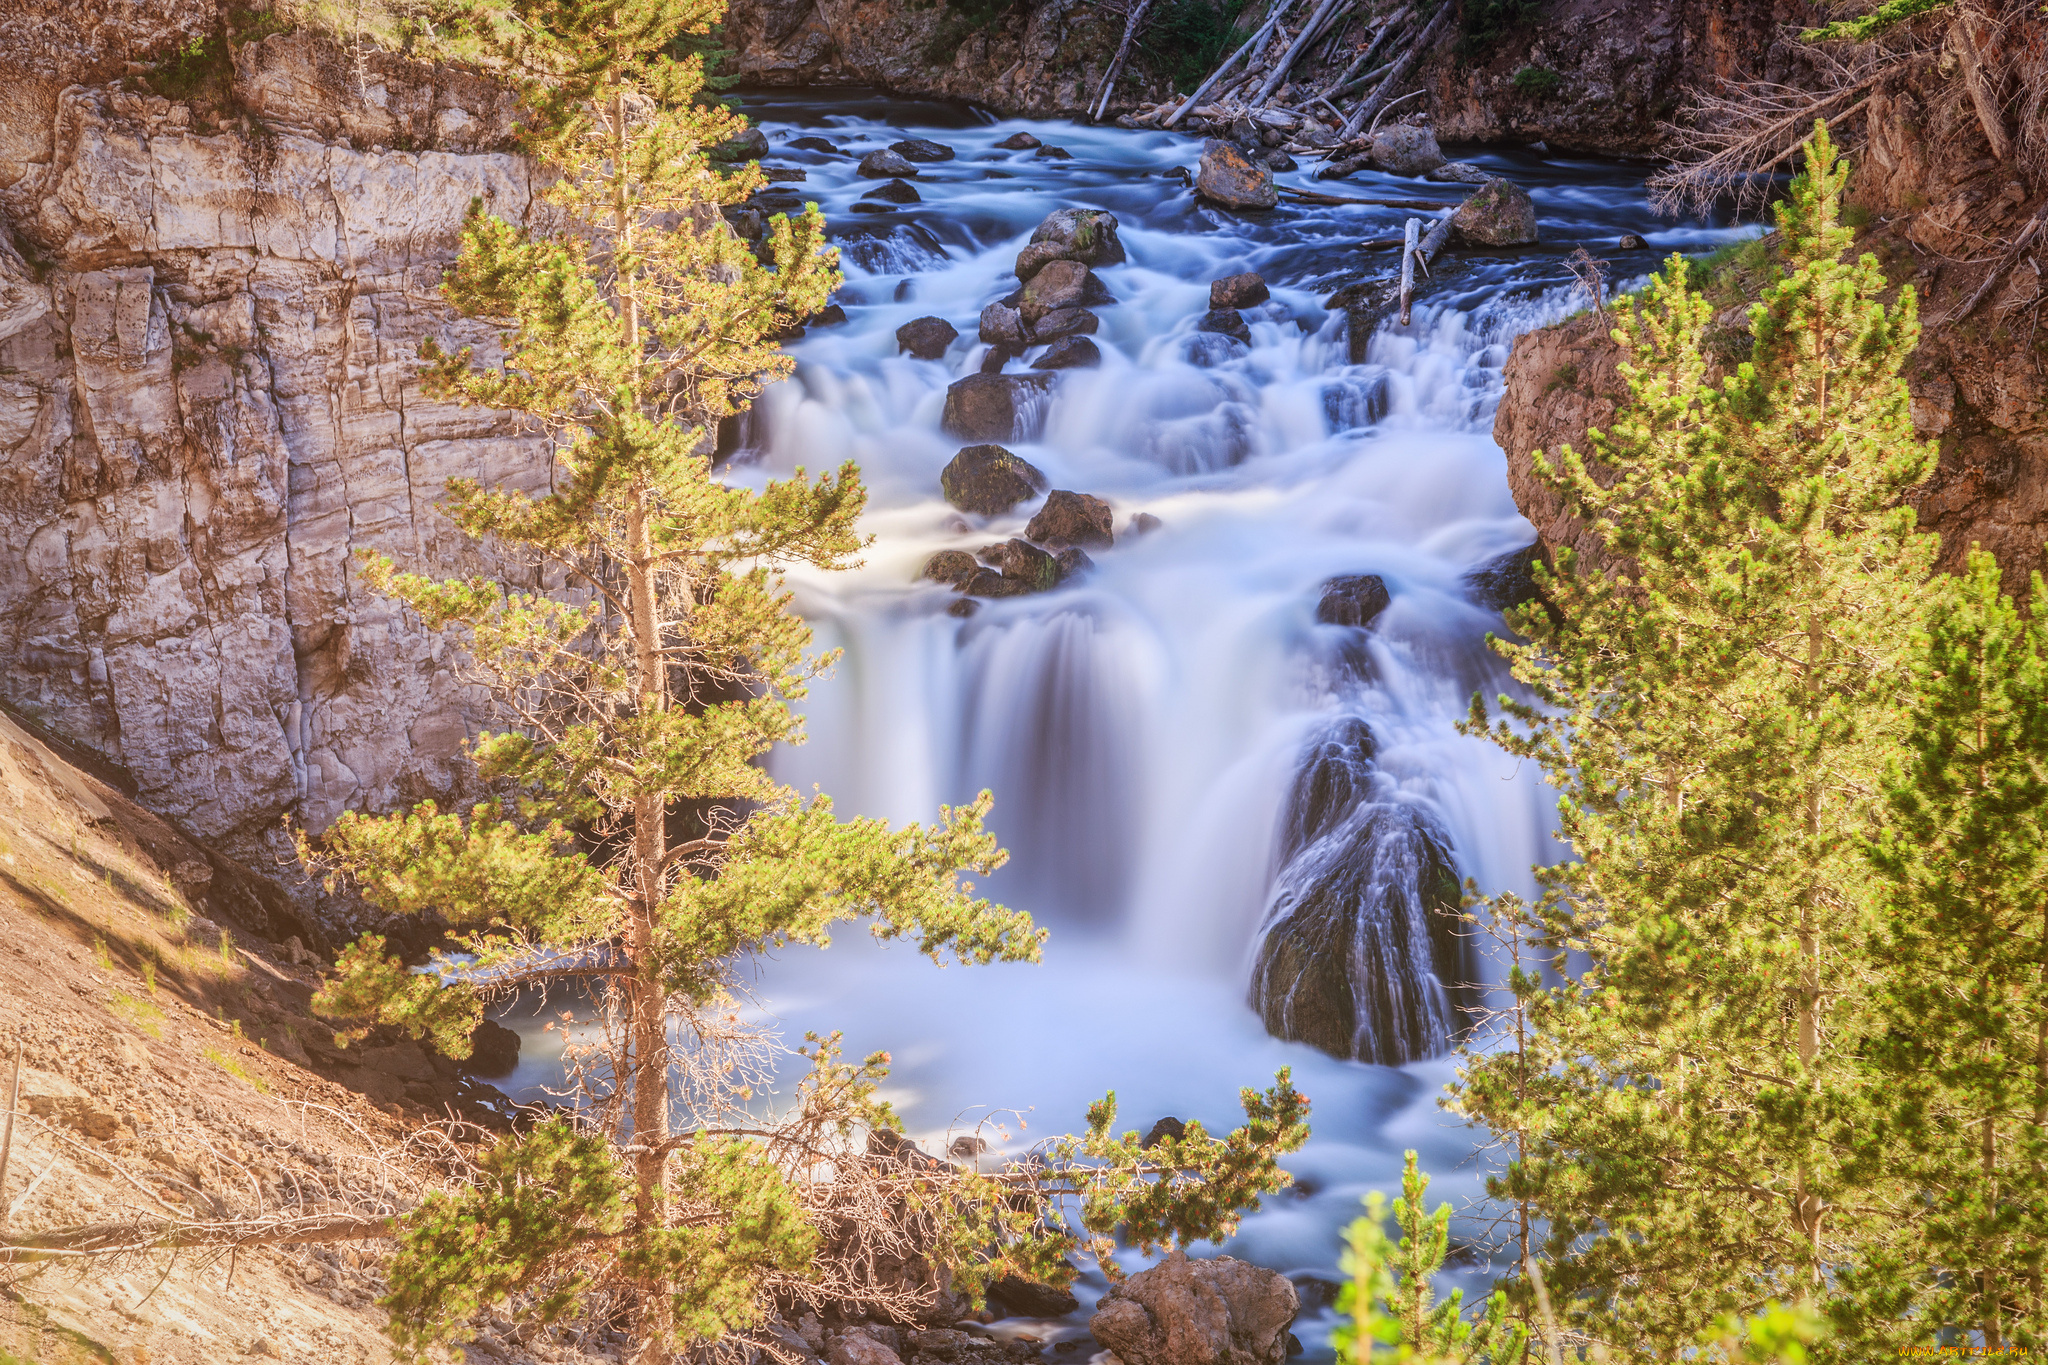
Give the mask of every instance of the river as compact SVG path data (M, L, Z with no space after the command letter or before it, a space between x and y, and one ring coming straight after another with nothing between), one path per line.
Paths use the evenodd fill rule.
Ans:
M1083 1124L1086 1104L1115 1089L1125 1129L1168 1115L1231 1127L1240 1086L1265 1086L1283 1065L1313 1102L1314 1138L1289 1164L1298 1184L1248 1219L1222 1251L1289 1273L1305 1291L1298 1334L1311 1357L1326 1356L1339 1233L1372 1188L1397 1192L1403 1149L1413 1148L1459 1214L1447 1284L1478 1291L1492 1276L1480 1135L1439 1108L1449 1057L1369 1065L1270 1037L1246 999L1257 935L1277 887L1318 870L1280 857L1295 776L1312 744L1352 717L1372 734L1371 800L1412 814L1447 842L1456 872L1490 891L1531 889L1530 864L1554 857L1547 792L1534 769L1454 730L1474 690L1500 691L1506 674L1482 642L1500 618L1469 600L1465 574L1534 538L1511 501L1491 423L1512 338L1580 308L1562 258L1582 244L1626 282L1675 249L1695 253L1756 229L1660 221L1646 204L1642 168L1514 150L1446 149L1528 189L1539 209L1540 247L1457 254L1404 327L1390 318L1351 365L1343 315L1320 301L1348 280L1391 271L1396 253L1359 244L1399 234L1410 209L1294 205L1243 216L1203 207L1170 171L1197 164L1201 142L1181 135L996 120L957 106L873 97L750 97L774 166L801 167L843 253L846 319L791 344L799 371L762 398L728 477L751 481L858 460L872 493L864 525L877 539L856 573L791 577L820 645L845 651L834 676L812 687L808 745L774 757L778 777L832 794L842 812L920 821L986 787L1010 862L984 889L1052 930L1042 965L946 969L850 927L828 951L794 950L760 967L757 996L788 1037L842 1028L850 1054L889 1049L896 1063L887 1095L931 1151L996 1111L1025 1111L994 1132L992 1158ZM1006 444L1061 488L1098 495L1115 507L1117 542L1078 583L952 615L952 589L917 578L927 556L1020 535L1034 504L997 518L965 518L942 499L937 476L962 444L938 429L947 385L980 369L979 311L1016 287L1011 263L1045 215L1072 206L1115 213L1129 260L1099 272L1118 302L1100 308L1100 368L1062 371L1033 431ZM857 157L908 136L951 145L956 159L919 166L919 203L861 214ZM1213 279L1253 269L1273 298L1248 312L1250 346L1194 333ZM1392 600L1369 633L1315 621L1322 583L1343 574L1379 574ZM1467 188L1373 175L1315 182L1304 167L1279 182L1351 196L1456 201ZM511 1017L526 1039L512 1093L534 1099L558 1073L559 1037ZM896 328L934 314L962 333L940 361L898 355ZM1064 160L994 145L1022 130L1071 153ZM850 156L788 148L804 135L826 138ZM1093 1271L1078 1286L1086 1305L1105 1285ZM1644 250L1615 250L1625 232L1647 238Z

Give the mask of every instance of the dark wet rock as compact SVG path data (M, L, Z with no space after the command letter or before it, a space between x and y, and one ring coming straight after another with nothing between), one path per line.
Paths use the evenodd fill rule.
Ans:
M1035 245L1054 244L1060 248L1065 259L1078 261L1095 269L1125 263L1127 255L1119 236L1119 223L1113 214L1099 210L1070 208L1053 212L1034 231L1030 242Z
M1115 304L1119 301L1107 288L1100 276L1091 272L1084 282L1081 304L1086 307L1096 307Z
M987 305L980 314L978 335L980 340L991 345L1022 347L1027 339L1021 315L1015 308L998 302Z
M1425 173L1424 178L1433 182L1444 183L1483 184L1492 177L1491 173L1472 163L1448 162L1443 165Z
M1000 375L1009 362L1020 357L1023 352L1023 346L991 345L984 354L980 363L978 373L985 375Z
M1159 517L1148 512L1137 512L1132 515L1128 522L1127 533L1131 535L1143 535L1162 528L1164 524Z
M459 1069L467 1074L488 1078L500 1078L510 1075L516 1067L520 1051L520 1037L516 1032L486 1018L479 1022L470 1039L472 1050L470 1057L459 1064Z
M884 179L895 177L914 177L919 173L916 167L895 151L887 149L878 149L867 154L858 165L857 174L865 178Z
M1493 558L1463 576L1463 585L1469 598L1479 605L1502 612L1533 602L1549 606L1539 589L1533 574L1535 564L1543 559L1541 543L1537 543Z
M1025 286L1018 308L1026 324L1034 326L1041 318L1057 310L1082 306L1087 302L1087 284L1092 274L1086 265L1068 260L1055 260L1039 270Z
M789 183L801 183L807 181L807 170L799 167L763 167L763 171L770 184Z
M1369 154L1378 168L1391 174L1407 177L1420 176L1445 164L1446 160L1430 127L1398 124L1381 128L1372 135Z
M1033 370L1046 371L1099 367L1102 360L1101 353L1095 342L1084 336L1067 336L1057 341L1030 366Z
M765 191L753 197L750 203L765 214L783 214L800 212L804 205L803 198L794 192L780 189Z
M926 139L908 139L890 145L889 150L912 162L931 163L953 160L955 156L954 148Z
M1186 1124L1175 1116L1165 1116L1156 1121L1143 1140L1141 1146L1146 1149L1150 1149L1166 1139L1179 1140L1185 1137Z
M963 619L972 617L979 608L979 603L970 597L962 596L953 601L947 608L947 615Z
M960 510L981 515L998 515L1046 490L1047 478L1031 464L1000 445L982 444L962 448L941 472L941 486L947 501Z
M896 211L896 206L888 204L868 201L857 201L849 206L849 211L858 214L884 214Z
M807 135L793 139L788 145L791 149L836 155L846 155L843 151L827 139L816 136Z
M921 570L920 577L951 585L957 585L966 581L981 567L970 553L960 550L940 550L929 557Z
M1097 332L1100 326L1100 318L1092 312L1082 308L1065 308L1053 311L1041 317L1032 329L1032 337L1039 342L1050 342L1066 336L1091 335Z
M1036 149L1035 155L1039 158L1045 159L1064 160L1072 159L1072 154L1062 147L1051 145L1042 145Z
M1290 789L1277 850L1280 867L1261 934L1249 999L1271 1035L1313 1045L1334 1056L1392 1065L1440 1054L1454 1045L1470 1004L1472 973L1465 941L1458 931L1461 888L1449 839L1428 806L1406 802L1376 775L1373 734L1358 717L1342 717L1308 746Z
M872 189L861 196L862 200L879 201L891 204L909 204L923 202L917 190L904 179L892 179Z
M1276 173L1292 172L1298 169L1298 164L1293 157L1283 150L1275 149L1266 153L1262 159L1265 166Z
M1371 337L1381 321L1398 301L1398 279L1361 280L1345 286L1324 300L1324 308L1346 312L1350 364L1365 363Z
M1036 149L1042 145L1041 140L1028 132L1020 131L1001 141L994 144L997 148L1007 150L1025 150Z
M1453 220L1453 232L1461 241L1473 245L1494 247L1533 244L1539 239L1534 204L1526 191L1504 179L1494 178L1478 189L1457 211Z
M1212 309L1196 322L1196 331L1227 336L1247 345L1250 345L1250 330L1240 313L1233 309Z
M1357 155L1329 160L1316 170L1315 179L1335 179L1346 178L1362 170L1372 169L1372 161L1369 153L1362 153Z
M958 336L958 331L951 323L941 318L928 316L914 320L898 328L895 335L900 351L907 351L917 359L938 360Z
M916 281L911 278L904 278L897 283L893 292L893 301L900 302L910 300L916 294Z
M1194 1260L1176 1249L1162 1263L1123 1280L1102 1297L1090 1321L1090 1333L1125 1365L1279 1365L1285 1358L1287 1333L1300 1307L1294 1287L1283 1275L1230 1257Z
M1210 306L1212 310L1241 309L1262 303L1270 299L1270 291L1262 276L1254 272L1245 272L1211 282L1210 290Z
M759 207L742 205L721 206L720 213L738 236L749 241L755 241L763 236L765 229L765 216Z
M1616 250L1642 250L1647 248L1647 243L1641 235L1631 233L1623 235L1616 244Z
M1014 538L1004 543L984 547L977 552L977 557L999 570L1003 578L1028 585L1025 590L1032 592L1049 591L1060 582L1060 569L1054 555L1024 539Z
M1205 144L1195 185L1196 193L1205 200L1221 207L1238 210L1261 210L1273 208L1279 200L1269 169L1252 163L1236 146L1213 138Z
M1050 242L1035 242L1020 250L1015 263L1015 271L1020 281L1027 282L1048 264L1058 260L1069 259L1061 244Z
M1055 558L1060 567L1063 582L1074 580L1091 572L1095 569L1094 561L1083 551L1077 547L1068 547L1059 551Z
M984 567L977 569L971 577L957 586L957 591L966 596L980 598L1000 598L1029 595L1036 590L1023 580L1008 578L997 569Z
M766 134L757 127L749 127L746 131L734 138L711 149L708 154L711 159L724 162L734 162L757 160L768 153L770 149Z
M1066 490L1054 490L1028 524L1025 533L1030 540L1053 549L1075 546L1110 547L1113 543L1113 511L1108 503L1095 496Z
M982 176L983 180L1006 180L1016 178L1011 172L991 168L983 171Z
M1016 1276L1004 1276L989 1282L986 1293L989 1299L999 1304L1013 1316L1044 1318L1063 1317L1078 1310L1079 1302L1071 1290L1032 1282Z
M1031 380L1018 376L977 374L958 381L949 387L942 417L942 430L961 439L971 441L997 441L1013 439L1016 435L1026 400L1039 388Z
M835 303L827 305L809 320L810 326L821 326L843 324L848 320L846 312L840 304Z
M1362 628L1369 627L1390 603L1391 597L1382 577L1373 574L1338 575L1324 582L1315 617L1319 623Z

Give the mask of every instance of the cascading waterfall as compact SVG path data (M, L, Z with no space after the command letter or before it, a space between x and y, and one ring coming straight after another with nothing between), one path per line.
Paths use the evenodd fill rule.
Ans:
M863 569L791 579L821 644L845 653L806 704L811 742L773 758L783 780L832 793L842 811L910 821L991 788L991 825L1013 857L981 890L1052 927L1044 964L946 970L847 933L829 952L793 951L762 967L758 996L784 1030L845 1029L850 1051L893 1051L892 1102L928 1142L998 1106L1032 1110L991 1159L1081 1122L1086 1102L1115 1087L1130 1127L1170 1114L1229 1127L1238 1091L1286 1064L1315 1103L1315 1138L1292 1162L1298 1191L1249 1219L1226 1250L1310 1280L1335 1281L1338 1236L1365 1190L1397 1182L1403 1147L1419 1148L1441 1198L1477 1199L1473 1136L1433 1106L1482 967L1433 911L1457 904L1460 881L1527 892L1530 864L1556 856L1535 772L1455 729L1473 694L1511 686L1483 639L1501 619L1472 600L1465 575L1529 542L1488 431L1512 337L1573 308L1562 254L1642 232L1653 246L1617 259L1619 273L1646 271L1663 251L1704 249L1740 230L1658 224L1631 170L1506 152L1472 158L1530 188L1540 209L1542 248L1449 257L1410 326L1382 325L1354 365L1346 318L1320 302L1336 286L1392 264L1356 244L1398 232L1405 210L1294 206L1242 218L1201 207L1167 171L1194 164L1200 143L1168 134L1028 125L1070 161L995 146L1026 125L903 100L759 99L772 165L802 166L842 245L847 319L794 342L798 374L769 391L730 441L734 481L859 461L871 491ZM1017 286L1011 264L1035 224L1068 206L1116 213L1129 261L1100 272L1118 303L1099 307L1101 367L1060 372L1026 433L1007 443L1059 488L1097 495L1116 509L1116 539L1081 581L953 616L954 593L918 576L929 555L1020 536L1035 503L998 517L968 517L944 503L937 475L963 444L938 430L947 385L982 369L976 316ZM957 159L921 166L915 203L860 215L859 155L909 135L952 144ZM1273 298L1245 312L1251 344L1193 330L1214 279L1248 269L1264 275ZM1389 597L1368 628L1317 621L1323 584L1344 575L1377 575ZM963 334L938 361L898 354L895 329L925 314L947 318ZM517 1085L543 1081L560 1036L529 1028ZM1366 176L1346 193L1455 199L1455 188ZM789 150L805 134L829 137L846 155ZM1488 1278L1480 1255L1452 1277ZM1296 1328L1315 1351L1326 1325Z

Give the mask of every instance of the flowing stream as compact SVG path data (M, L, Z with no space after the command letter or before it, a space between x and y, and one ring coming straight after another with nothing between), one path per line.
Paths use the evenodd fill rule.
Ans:
M1484 890L1530 890L1529 865L1555 856L1539 774L1454 729L1475 690L1501 691L1507 675L1482 642L1500 618L1469 599L1465 574L1534 538L1511 501L1491 423L1512 338L1578 308L1562 258L1583 243L1622 280L1755 229L1663 223L1650 212L1637 168L1511 151L1466 156L1529 189L1539 209L1541 247L1451 256L1407 327L1388 319L1353 365L1344 316L1320 302L1344 282L1391 271L1396 253L1359 244L1399 234L1412 209L1293 205L1242 216L1203 207L1170 171L1196 165L1201 142L1178 135L1002 121L939 103L803 96L749 101L773 148L766 165L802 167L843 251L845 324L817 327L791 346L800 366L749 418L728 477L752 481L857 460L872 491L865 526L877 539L857 573L793 577L802 611L843 660L808 701L810 742L773 760L781 779L831 793L842 812L921 821L987 787L1010 863L983 887L1053 931L1041 966L942 967L849 927L829 951L795 950L761 967L757 995L788 1036L843 1028L849 1053L893 1052L890 1098L931 1151L999 1109L1026 1111L992 1132L992 1158L1084 1124L1087 1102L1115 1089L1125 1129L1171 1115L1227 1130L1238 1117L1237 1093L1287 1066L1314 1105L1312 1142L1288 1163L1299 1183L1249 1219L1222 1250L1290 1274L1305 1291L1298 1333L1311 1356L1326 1356L1339 1233L1370 1189L1396 1191L1405 1147L1435 1176L1429 1199L1461 1206L1448 1282L1476 1290L1491 1277L1477 1133L1439 1108L1457 992L1418 927L1417 878L1473 878ZM1061 372L1026 437L1005 443L1061 488L1097 495L1115 507L1117 541L1077 583L951 615L952 589L917 577L930 554L1019 536L1035 502L999 518L965 517L941 498L938 474L963 443L939 431L946 386L980 369L979 310L1016 288L1013 259L1046 214L1073 206L1114 212L1130 260L1099 272L1118 302L1099 307L1101 367ZM1388 1066L1271 1038L1249 1000L1262 925L1318 899L1357 907L1350 964L1366 1004L1352 1026L1358 1055L1421 1058ZM947 143L957 158L919 166L917 204L860 214L859 155L909 136ZM1252 269L1266 277L1273 298L1247 312L1251 346L1194 331L1214 279ZM1350 574L1380 575L1392 599L1369 632L1315 620L1323 583ZM1467 188L1369 175L1317 183L1305 167L1279 181L1351 196L1455 202ZM507 1090L529 1099L558 1074L559 1037L519 1017L526 1050ZM896 328L927 314L948 319L962 335L936 362L898 354ZM994 146L1019 130L1066 149L1068 160ZM851 154L790 150L808 134ZM1649 247L1617 252L1630 231Z

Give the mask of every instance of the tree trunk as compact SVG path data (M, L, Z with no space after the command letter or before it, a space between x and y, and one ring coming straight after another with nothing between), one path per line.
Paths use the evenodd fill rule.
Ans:
M1966 1L1960 6L1955 24L1965 80L1976 114L1994 155L2000 162L2009 163L2013 160L2013 144L2004 122L1997 93L1985 68L1976 40L1975 25L1980 17L1975 5Z
M1266 39L1284 15L1294 4L1296 0L1277 0L1274 12L1255 33L1205 80L1161 126L1170 129L1193 109L1217 82Z
M1128 16L1118 48L1105 77L1099 97L1090 116L1091 122L1100 122L1108 104L1115 82L1126 62L1137 32L1154 0L1140 0Z
M1412 12L1410 7L1404 6L1385 22L1367 45L1330 86L1321 92L1316 98L1325 100L1338 97L1376 55L1382 44L1406 22Z
M1263 106L1285 79L1287 74L1301 55L1320 33L1326 20L1343 0L1322 0L1293 42L1283 54L1250 102L1255 107Z
M1347 122L1340 134L1341 139L1351 139L1384 106L1399 84L1433 45L1444 29L1457 6L1447 3L1442 6L1407 50L1396 62L1386 77Z

